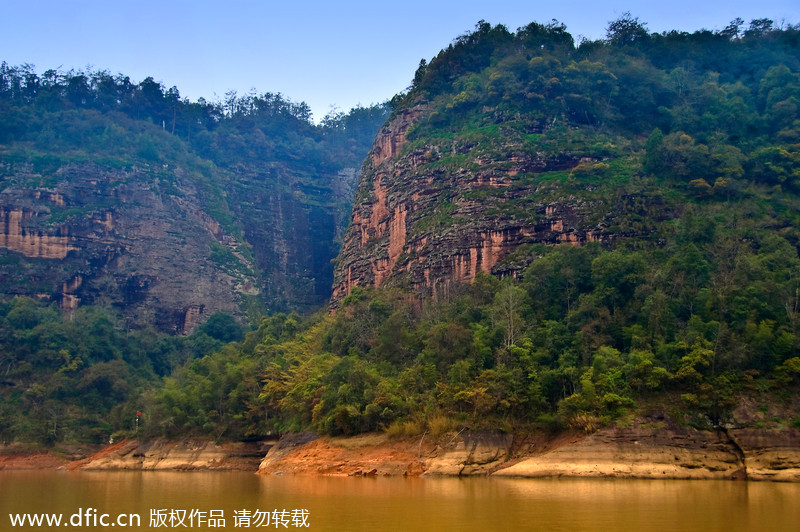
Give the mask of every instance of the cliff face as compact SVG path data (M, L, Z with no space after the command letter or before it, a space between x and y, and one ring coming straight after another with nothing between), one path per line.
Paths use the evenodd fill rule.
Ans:
M630 223L629 217L646 208L657 213L649 222L654 224L663 213L661 198L635 190L620 190L611 195L599 193L591 179L582 182L580 176L605 169L599 157L573 156L568 153L549 155L514 138L452 136L409 138L416 125L435 119L425 104L416 104L397 113L381 130L364 167L351 220L334 273L333 306L356 286L378 286L389 282L431 294L448 291L452 283L471 282L479 272L497 275L517 275L534 257L533 245L580 244L640 233L642 228ZM546 133L548 127L540 125L536 135Z
M332 280L332 260L336 256L357 174L352 168L309 177L280 165L261 169L246 165L209 176L177 163L131 165L121 169L92 162L68 163L45 169L25 162L0 162L0 294L22 295L55 302L67 312L89 304L116 308L132 328L151 325L164 332L186 334L219 310L242 318L254 304L275 311L316 309L328 299Z
M18 69L4 64L0 78L0 187L0 297L23 295L57 302L67 311L88 303L116 308L130 327L154 326L165 332L188 333L217 310L257 320L264 312L317 310L329 300L333 265L349 214L357 171L389 109L386 105L358 107L347 113L334 113L314 125L309 108L272 93L230 96L226 104L192 103L148 78L136 86L126 77L113 78L103 73L56 73L45 94L33 89L41 83L30 65ZM82 86L82 98L71 98L71 87ZM31 85L25 95L17 89Z
M305 310L317 309L328 300L333 279L332 260L336 257L343 234L358 173L351 167L329 175L317 176L314 182L293 176L290 169L282 168L271 172L261 172L250 169L238 170L227 190L227 201L241 225L244 237L251 249L262 279L262 297L270 311Z
M258 269L245 252L245 246L222 228L218 222L203 210L200 187L180 170L137 168L126 170L109 170L93 164L63 166L48 176L37 175L25 167L6 167L0 201L0 287L5 294L25 295L56 301L67 311L83 304L114 305L134 324L150 323L165 331L187 333L215 311L239 314L238 295L259 293Z
M327 299L332 279L331 261L336 255L355 173L350 169L328 177L314 190L286 175L270 176L246 170L227 180L222 214L208 207L215 191L182 168L162 165L115 170L91 163L63 165L50 173L37 172L30 164L3 165L0 198L0 292L9 295L24 295L57 302L66 312L87 304L114 306L132 326L154 325L162 331L182 334L190 332L216 311L242 316L249 295L276 310L313 308Z

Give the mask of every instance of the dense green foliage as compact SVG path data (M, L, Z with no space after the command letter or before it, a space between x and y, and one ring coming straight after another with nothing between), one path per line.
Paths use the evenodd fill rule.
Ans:
M372 139L389 112L388 104L354 108L348 112L332 112L315 125L308 106L272 93L227 94L221 102L182 100L177 88L166 89L150 77L136 84L126 76L100 71L47 71L39 76L31 65L12 67L0 63L0 177L4 188L59 190L69 169L76 167L102 175L116 175L103 194L82 195L67 209L58 210L45 222L51 226L81 224L94 213L122 207L112 193L122 180L118 174L138 174L156 194L187 201L215 221L239 246L241 257L222 256L223 248L213 249L211 260L218 266L254 280L262 295L261 302L242 303L242 314L252 314L254 309L314 311L326 302L332 280L332 266L350 209L354 172L370 149ZM14 287L0 286L0 293L34 295ZM305 247L281 252L285 239Z
M31 65L12 67L3 62L0 66L0 144L11 144L29 141L32 152L40 150L92 156L98 153L117 158L129 165L138 162L183 161L188 151L221 167L240 164L301 163L319 171L359 165L378 127L385 117L385 105L353 108L349 113L330 113L316 126L312 121L311 111L305 103L295 103L275 93L238 95L234 92L227 93L223 101L209 102L202 98L195 102L182 98L177 87L167 89L150 77L137 84L122 74L113 76L107 71L46 71L40 77ZM127 139L132 133L136 142Z
M707 428L734 421L733 409L745 394L764 404L779 404L783 414L760 423L782 426L800 424L794 396L798 382L798 317L800 285L798 214L800 66L799 28L775 29L770 21L754 20L745 31L738 20L721 32L649 34L639 21L627 15L610 24L607 39L576 46L562 24L531 24L515 33L483 23L417 70L411 92L394 100L400 108L426 102L431 111L411 132L407 152L426 145L443 153L426 176L472 165L500 164L521 151L551 158L582 161L572 169L517 176L516 180L536 183L553 202L574 196L612 205L621 196L619 226L607 229L625 236L596 245L527 248L516 255L534 257L516 279L481 276L471 285L432 300L401 291L354 289L335 316L322 316L299 327L294 319L275 315L228 356L263 369L261 387L249 382L250 396L236 377L230 358L217 354L205 364L188 364L156 401L153 431L175 434L202 427L185 417L174 427L177 412L213 412L203 420L219 434L312 429L334 435L384 429L394 433L439 432L457 427L517 429L528 427L593 429L649 405L669 409L675 418ZM232 392L204 402L190 391L206 381L224 385L210 370L226 361ZM433 213L430 223L446 229L459 221ZM522 202L512 216L523 219L531 214ZM454 190L436 212L448 213Z
M796 249L763 223L769 218L762 213L747 222L720 207L712 218L699 218L692 208L667 228L671 244L646 249L561 246L539 250L542 254L525 272L521 281L482 276L448 300L419 300L401 292L354 290L336 315L320 317L299 327L295 319L279 315L265 321L243 344L184 366L156 396L152 431L174 435L199 430L241 435L309 428L332 435L384 429L402 434L456 427L519 429L530 427L595 429L638 406L659 403L677 418L704 427L730 422L740 394L765 395L790 409L800 376L797 329L800 282L800 263ZM796 411L785 418L768 420L779 425L800 424ZM796 234L794 227L782 232Z
M51 443L66 441L70 442L103 443L116 431L133 433L139 395L187 361L221 349L226 342L243 336L242 327L225 314L214 315L190 337L181 338L161 335L150 330L127 332L117 329L115 316L95 307L78 309L69 319L54 305L46 305L27 298L18 297L0 304L0 440Z
M796 397L800 380L800 196L800 28L775 29L770 21L756 19L746 30L738 19L721 32L649 34L639 20L626 16L610 24L607 39L577 45L562 24L531 24L514 33L483 23L428 62L422 61L410 92L393 100L400 108L427 101L431 112L411 132L407 151L424 144L453 155L435 162L443 169L502 161L519 151L582 160L575 168L518 176L541 184L541 193L611 203L618 197L634 198L634 204L620 204L626 225L608 229L618 237L582 246L532 246L519 254L532 258L518 276L501 279L485 275L442 296L423 299L399 289L353 289L335 315L272 315L244 335L221 315L188 340L153 338L141 333L125 336L92 311L65 323L51 310L17 299L3 306L3 341L14 347L6 352L3 409L30 412L35 425L24 425L25 415L2 414L14 423L2 429L4 439L76 439L79 433L48 424L67 407L73 424L90 417L94 432L131 431L132 412L143 410L141 433L153 436L198 434L234 439L309 428L332 435L385 429L393 434L440 433L460 427L512 430L573 428L590 431L652 405L669 410L675 419L708 428L736 421L734 409L746 395L758 406L779 405L783 415L757 421L760 426L800 426ZM244 132L261 97L239 118L235 104L221 109L227 123L200 133L180 114L151 116L192 141L196 149L215 149L210 139L228 126ZM338 116L321 128L335 128L348 117ZM287 115L303 122L302 109L292 108ZM51 348L45 339L63 329ZM527 216L524 203L514 216ZM435 224L452 223L445 214Z
M643 25L628 16L610 24L606 41L586 41L576 48L564 26L554 22L545 26L533 23L513 34L501 26L480 23L476 31L460 38L416 72L414 86L400 106L427 100L433 108L428 119L417 127L411 138L446 149L457 143L456 149L466 145L473 161L480 155L502 161L502 150L510 144L548 156L589 157L608 164L622 157L643 157L640 173L698 193L732 193L751 181L797 188L798 143L800 139L800 65L798 28L775 29L770 21L756 20L742 33L740 19L721 32L702 31L691 34L676 32L649 35ZM585 176L610 177L600 168L579 168Z

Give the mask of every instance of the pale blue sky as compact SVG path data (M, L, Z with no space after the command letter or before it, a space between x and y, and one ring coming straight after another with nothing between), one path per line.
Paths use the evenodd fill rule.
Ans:
M602 38L608 22L629 11L647 25L651 31L721 29L737 16L746 20L765 17L794 24L800 22L799 0L725 1L680 0L648 2L626 0L596 1L574 0L527 1L345 0L309 1L203 0L0 0L0 59L12 64L33 63L39 73L51 67L65 69L91 67L128 75L135 83L150 75L168 87L177 85L183 97L215 99L232 90L244 93L250 90L280 92L293 101L306 101L318 120L334 105L344 111L358 104L368 105L382 101L407 87L421 58L429 59L458 36L472 29L478 20L505 24L511 31L532 21L545 23L556 17L574 37Z

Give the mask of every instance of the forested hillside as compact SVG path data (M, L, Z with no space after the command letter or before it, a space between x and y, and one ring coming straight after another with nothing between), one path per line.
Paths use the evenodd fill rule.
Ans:
M797 190L798 136L797 118L798 46L796 29L775 30L768 21L755 21L743 32L738 20L723 32L649 34L641 23L629 17L611 23L606 41L581 43L577 48L562 24L532 24L513 34L503 27L480 23L475 32L461 37L417 71L414 86L390 119L364 168L353 217L336 272L335 296L340 299L353 286L376 286L385 283L436 292L454 281L470 282L478 272L517 275L536 257L531 245L601 241L608 247L656 242L688 203L704 207L760 199L789 207ZM763 189L781 185L781 194Z
M333 311L308 318L277 312L220 349L204 338L233 339L235 324L221 322L214 333L195 334L171 352L172 368L162 381L143 385L105 408L125 415L98 414L94 426L130 435L132 412L142 410L142 435L205 435L220 439L259 438L266 434L307 429L333 435L385 430L394 435L439 434L464 428L515 431L594 430L610 423L626 424L640 412L656 411L677 422L701 428L744 426L778 430L800 426L798 317L800 310L800 27L777 28L770 20L736 21L720 32L650 34L639 20L627 15L609 25L606 39L576 43L563 25L533 23L514 32L482 22L418 68L409 91L393 99L395 106L363 166L350 226L336 264ZM35 396L10 380L15 400L47 419ZM52 441L77 436L67 430L50 432ZM70 358L62 356L58 371L70 376ZM12 307L3 318L14 327ZM26 337L41 335L33 324Z
M315 125L307 106L274 93L227 94L222 102L190 101L150 78L138 82L104 71L37 72L31 65L14 66L0 65L0 295L0 437L4 441L106 441L113 431L131 427L139 396L186 361L211 354L269 313L289 309L307 313L326 305L330 291L333 264L346 223L359 166L388 110L386 104L331 114Z
M514 33L483 23L418 69L413 83L380 133L363 170L350 229L337 264L337 312L305 324L275 315L237 347L188 364L151 397L155 433L174 434L207 426L239 435L309 428L332 435L384 429L394 434L438 433L463 427L520 431L576 429L590 431L650 409L696 427L745 426L777 429L800 424L796 396L800 370L797 332L800 286L798 217L800 56L798 28L776 29L770 21L734 22L721 32L649 34L637 19L625 17L610 24L606 40L576 44L563 25L534 23ZM222 367L234 372L236 352L242 362L263 369L261 384L243 401L239 385L226 395ZM190 390L217 389L214 401L204 401Z
M222 102L189 101L150 78L135 84L128 77L101 71L47 71L40 75L29 65L0 67L0 162L2 225L0 229L0 292L55 300L66 310L89 304L115 308L133 328L152 326L166 332L188 333L217 310L253 319L265 311L317 309L327 300L332 278L331 259L335 258L349 211L357 169L388 110L382 105L331 114L315 125L307 105L291 102L277 93L228 94Z

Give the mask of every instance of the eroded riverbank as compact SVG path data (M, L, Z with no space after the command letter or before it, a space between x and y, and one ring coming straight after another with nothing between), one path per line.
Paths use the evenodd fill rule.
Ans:
M461 476L484 475L539 478L554 477L584 477L683 479L734 479L800 481L800 431L789 429L778 431L747 429L723 431L701 431L690 428L669 428L642 424L624 428L608 428L590 435L564 434L556 437L509 435L494 433L467 433L446 435L435 440L424 435L414 439L393 440L383 435L369 435L350 438L311 438L308 434L285 438L268 452L259 469L260 474L383 475L424 475Z
M225 470L252 471L264 475L395 476L489 476L543 478L550 477L579 477L685 479L740 479L800 482L800 432L796 429L734 429L707 431L651 420L640 420L628 426L606 428L589 435L578 433L513 435L493 432L454 432L434 437L427 433L419 436L394 439L384 434L368 434L346 438L320 437L312 433L289 434L278 440L249 443L217 443L201 439L137 441L125 440L94 452L73 450L72 454L55 452L5 452L0 455L0 469L137 470Z

